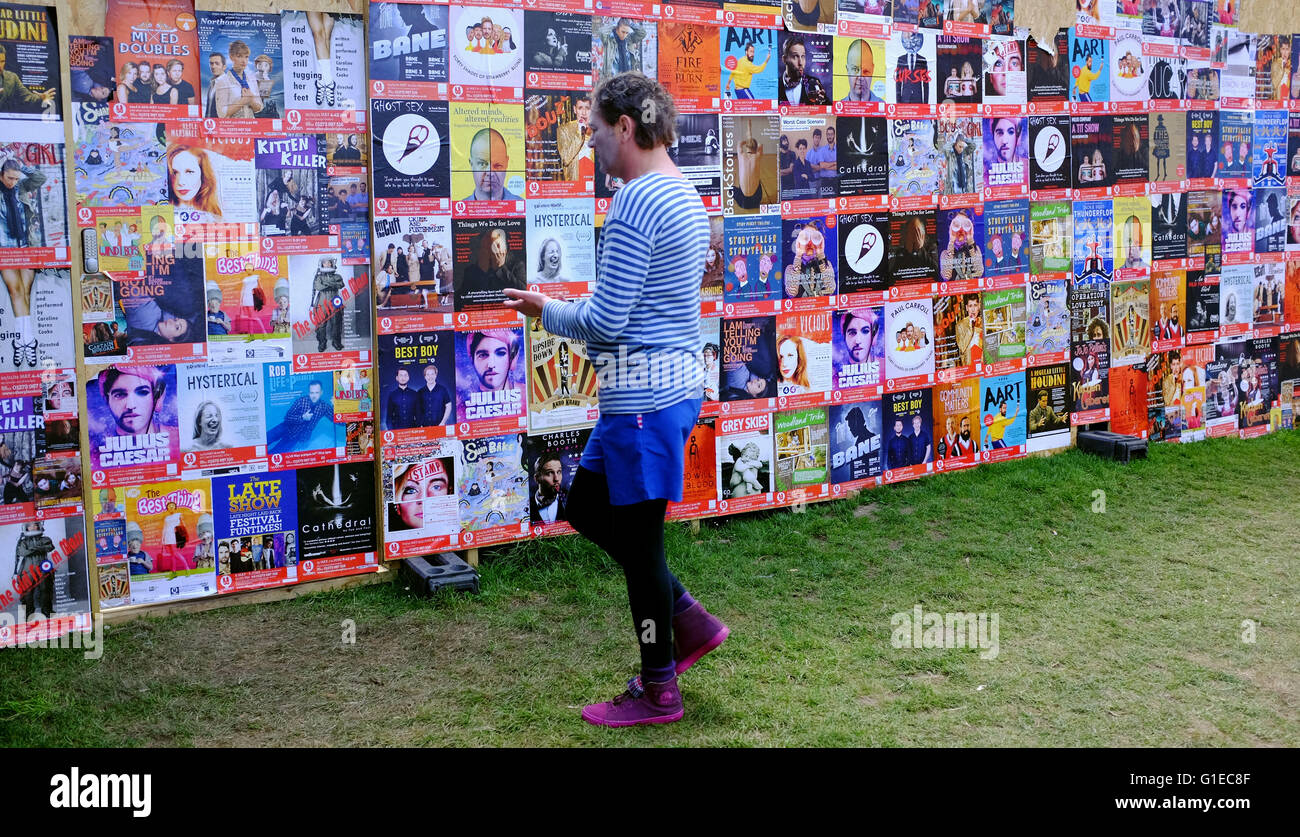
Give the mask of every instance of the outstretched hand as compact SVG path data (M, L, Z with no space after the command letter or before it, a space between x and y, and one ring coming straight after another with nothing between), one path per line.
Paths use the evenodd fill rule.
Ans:
M540 317L544 306L550 300L549 296L543 293L510 288L505 288L504 293L507 298L504 302L505 307L522 313L526 316L535 317Z

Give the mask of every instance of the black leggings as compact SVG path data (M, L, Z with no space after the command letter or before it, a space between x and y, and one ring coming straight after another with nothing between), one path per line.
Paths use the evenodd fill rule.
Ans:
M687 591L667 567L664 546L664 524L667 500L650 500L630 505L610 505L608 484L605 475L579 466L570 489L566 510L569 523L581 534L606 551L623 569L627 585L630 608L639 645L643 670L665 668L673 664L672 621L674 602Z

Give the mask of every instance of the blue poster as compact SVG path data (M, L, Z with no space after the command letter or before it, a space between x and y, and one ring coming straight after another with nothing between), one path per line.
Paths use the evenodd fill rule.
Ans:
M295 470L217 477L212 480L217 566L218 575L282 568L296 564L297 496Z

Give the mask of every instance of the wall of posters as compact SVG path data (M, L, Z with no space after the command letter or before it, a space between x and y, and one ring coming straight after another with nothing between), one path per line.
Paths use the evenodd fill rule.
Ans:
M566 491L597 413L598 370L582 342L547 333L503 306L505 288L533 288L579 300L601 282L601 227L621 183L594 153L590 88L611 75L636 69L666 84L679 110L671 153L711 216L711 242L700 272L700 347L708 397L687 447L688 493L671 513L684 518L779 505L1069 445L1070 427L1103 423L1166 440L1268 433L1295 402L1289 335L1300 329L1299 124L1292 116L1295 37L1245 33L1203 4L1082 4L1075 25L1042 45L1015 26L1015 4L794 2L728 17L652 6L515 8L374 1L363 14L195 9L183 0L112 0L103 36L68 38L70 89L60 89L60 23L49 8L0 3L0 401L0 555L23 553L30 582L2 602L29 616L98 599L112 606L220 594L374 569L380 559L566 532ZM72 271L72 241L85 230L104 273ZM9 528L35 516L47 533ZM77 439L87 430L84 484Z

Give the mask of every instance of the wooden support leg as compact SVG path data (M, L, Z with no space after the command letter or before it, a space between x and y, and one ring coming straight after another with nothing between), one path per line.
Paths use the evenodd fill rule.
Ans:
M479 565L479 552L477 548L472 548L466 551L465 559L471 566L477 568Z

